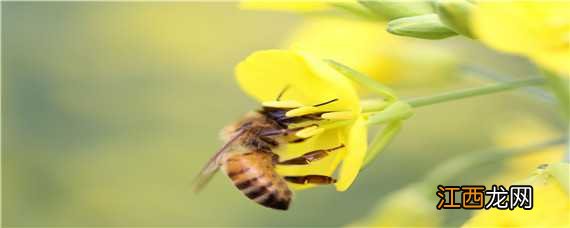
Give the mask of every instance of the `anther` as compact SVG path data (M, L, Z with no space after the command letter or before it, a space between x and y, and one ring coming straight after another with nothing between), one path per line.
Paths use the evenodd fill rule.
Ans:
M320 134L326 130L317 126L312 126L303 129L295 133L296 136L302 138L307 138Z
M315 107L323 106L337 101L340 99L336 98L325 102L313 105Z
M331 112L325 113L321 115L321 118L325 119L336 120L346 120L353 119L354 117L353 113L350 111L340 111L336 112Z
M294 117L301 116L309 114L316 113L320 111L318 108L311 106L306 106L302 107L296 108L286 112L286 117Z

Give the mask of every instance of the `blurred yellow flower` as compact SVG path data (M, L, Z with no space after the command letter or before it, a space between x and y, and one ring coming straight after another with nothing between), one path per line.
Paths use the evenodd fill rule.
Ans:
M435 206L436 199L431 199L414 187L412 186L400 190L391 194L375 209L372 212L368 217L351 225L351 226L360 227L364 226L369 227L403 227L401 226L414 227L420 226L427 227L432 227L442 225L442 218Z
M570 76L570 2L566 1L481 1L475 9L472 15L472 27L475 34L482 42L496 49L501 51L523 55L528 57L543 67L559 74Z
M415 40L395 36L386 32L386 24L382 22L333 17L315 17L305 20L302 25L295 30L282 46L287 48L309 52L323 58L332 59L364 73L385 84L402 84L413 85L422 84L447 76L455 70L456 60L450 53L442 49L419 40Z
M551 167L547 167L545 171L538 171L538 174L521 183L516 184L529 184L533 186L534 196L533 208L530 210L525 210L518 208L512 210L501 210L495 209L478 211L475 215L464 224L465 227L483 227L496 226L519 227L523 226L528 227L566 227L570 226L570 202L567 187L568 181L564 182L555 176ZM568 178L568 172L570 172L570 167L567 162L553 165L560 171L567 173L563 178Z
M331 9L331 5L328 3L333 1L329 0L313 0L309 1L289 0L242 0L239 6L243 9L265 10L288 11L308 12L313 11L319 11Z
M286 113L293 115L297 113L309 112L313 113L334 111L332 116L320 116L328 120L317 127L302 134L315 135L302 143L292 144L279 154L283 160L299 156L307 152L325 148L332 148L344 144L345 146L323 159L305 166L277 166L277 172L284 176L299 175L332 175L339 164L343 160L343 164L338 175L337 190L344 191L351 185L360 170L367 148L367 130L365 118L360 115L361 109L359 97L350 81L321 60L305 53L285 50L268 50L255 52L237 66L236 71L237 80L242 89L250 96L265 104L275 103L277 94L285 88L289 88L282 96L280 102L300 104L304 106ZM312 106L333 99L338 101L319 107ZM292 184L295 189L300 189L313 186L307 185L300 186Z
M527 116L513 119L511 122L498 128L494 139L496 144L501 147L508 148L529 146L550 140L559 137L560 133L545 123L545 122L535 118ZM536 169L538 166L559 161L563 158L564 152L564 146L560 145L546 148L523 156L518 156L508 159L505 164L505 171L493 181L497 184L511 184L514 180L519 180L527 176L529 172Z

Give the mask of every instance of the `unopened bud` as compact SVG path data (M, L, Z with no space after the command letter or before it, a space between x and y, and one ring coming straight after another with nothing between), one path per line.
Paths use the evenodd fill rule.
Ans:
M373 12L378 15L389 20L405 17L415 16L433 13L436 11L430 1L424 0L411 1L393 0L360 0L359 2L368 8Z
M438 0L436 4L436 10L441 22L457 33L473 38L474 37L470 29L470 20L469 22L470 14L475 6L466 0Z
M415 16L402 18L390 21L388 25L387 31L391 33L396 35L407 36L426 39L441 39L456 35L458 34L453 31L441 22L437 14L426 14L428 15Z

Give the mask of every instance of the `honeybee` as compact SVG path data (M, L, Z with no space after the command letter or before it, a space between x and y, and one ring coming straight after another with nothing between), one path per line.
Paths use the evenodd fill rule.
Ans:
M263 106L260 110L248 113L240 120L224 128L221 133L223 139L225 143L219 151L212 157L201 171L194 183L194 192L199 191L212 177L220 168L231 180L235 186L248 198L265 207L281 210L288 210L293 194L286 182L298 184L331 184L337 182L333 177L318 175L292 176L280 176L275 170L276 165L305 165L323 158L333 151L345 147L342 144L333 148L323 149L307 152L301 156L280 162L278 153L289 143L299 143L307 139L298 137L293 134L306 127L301 127L290 129L289 125L322 120L320 116L324 112L314 113L293 117L288 117L284 114L295 107L279 107ZM313 106L318 107L337 101L336 98ZM284 89L278 96L276 102L283 95Z

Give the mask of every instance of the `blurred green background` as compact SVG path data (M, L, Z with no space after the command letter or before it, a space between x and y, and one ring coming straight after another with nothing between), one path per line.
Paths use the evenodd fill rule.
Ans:
M233 77L233 66L254 50L278 48L289 32L304 19L301 15L283 13L239 10L234 3L34 3L2 2L2 88L3 94L2 143L2 222L8 226L120 225L129 226L191 225L196 226L341 226L363 217L387 194L417 180L439 163L455 155L489 147L493 144L492 133L497 127L529 112L556 125L552 106L517 93L507 93L459 101L420 109L389 148L368 169L364 170L349 191L340 194L331 187L323 187L297 193L289 212L274 211L259 206L243 197L223 175L218 175L203 193L196 195L191 192L190 182L210 156L222 146L217 133L224 126L259 105L240 91ZM514 57L500 56L462 37L432 43L445 47L470 63L521 77L528 77L528 63ZM403 97L429 94L482 83L471 78L459 77L446 84L396 89ZM488 165L483 173L457 178L456 183L474 184L501 167ZM453 211L446 221L448 225L460 224L470 211Z

